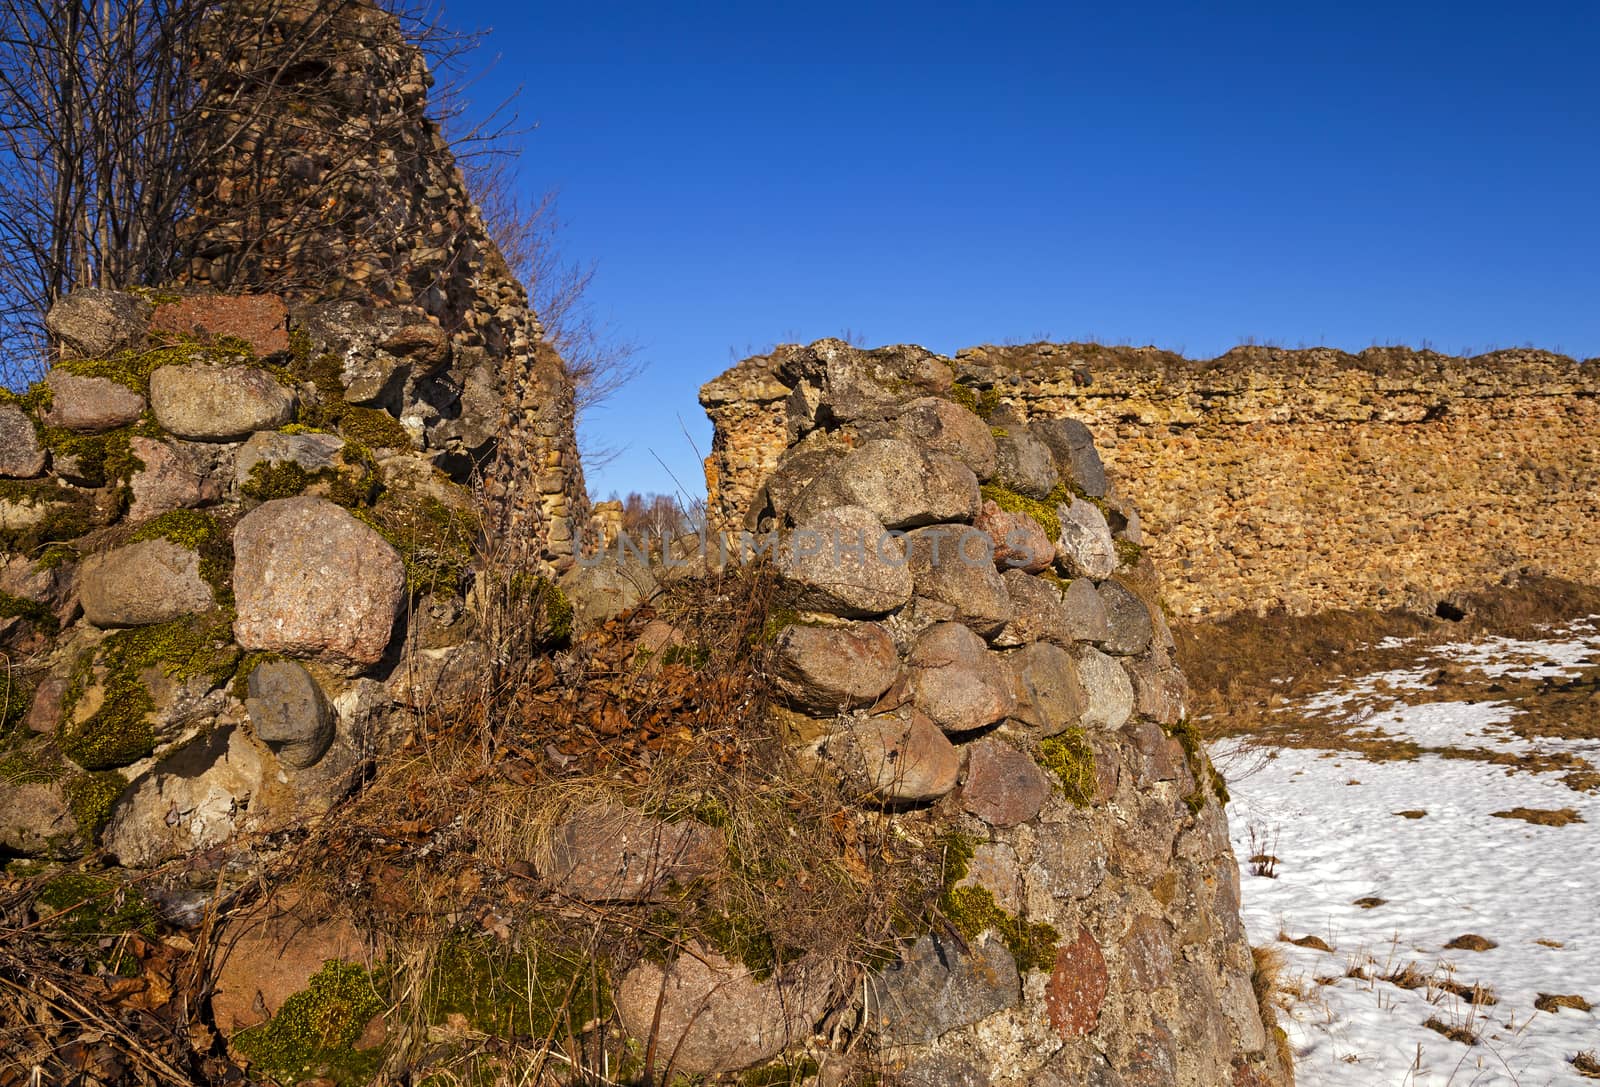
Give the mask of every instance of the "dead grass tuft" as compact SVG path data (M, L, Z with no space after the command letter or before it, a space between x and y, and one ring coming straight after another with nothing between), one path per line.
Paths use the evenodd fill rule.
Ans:
M1321 938L1315 935L1309 935L1289 940L1287 942L1303 948L1313 949L1325 952L1333 952L1334 948Z
M1430 1017L1423 1025L1427 1028L1433 1030L1451 1040L1467 1046L1477 1045L1478 1035L1466 1025L1454 1025L1446 1023L1436 1017Z
M1535 1002L1535 1006L1540 1012L1555 1013L1562 1009L1569 1009L1587 1013L1593 1010L1593 1005L1582 996L1574 994L1550 994L1540 993Z
M1523 807L1516 808L1490 813L1492 817L1521 820L1536 825L1561 827L1576 823L1584 823L1584 818L1575 810L1570 808L1556 809L1539 809Z
M1211 737L1246 736L1288 746L1328 746L1331 741L1375 759L1409 759L1421 753L1415 744L1378 734L1329 736L1329 725L1276 712L1294 700L1320 692L1344 676L1379 673L1397 667L1412 666L1429 645L1460 641L1487 631L1516 638L1539 635L1543 625L1600 613L1600 588L1545 577L1526 577L1514 583L1483 590L1458 601L1467 617L1455 622L1408 611L1349 610L1298 616L1276 613L1263 616L1239 615L1217 622L1175 622L1178 660L1192 686L1191 718L1203 721ZM1597 726L1588 707L1597 677L1491 683L1448 663L1437 670L1431 699L1460 698L1470 685L1475 701L1488 696L1513 700L1521 710L1514 731L1592 739ZM1538 766L1586 775L1594 770L1579 758Z

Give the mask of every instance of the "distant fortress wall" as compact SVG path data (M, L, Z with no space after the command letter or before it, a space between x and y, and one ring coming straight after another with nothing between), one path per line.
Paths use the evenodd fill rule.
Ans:
M1431 607L1454 592L1495 583L1523 569L1591 583L1600 575L1600 359L1584 362L1533 350L1502 351L1466 359L1400 349L1373 349L1352 355L1333 350L1237 349L1214 360L1190 360L1154 349L1038 344L966 349L947 361L961 399L978 401L992 419L1068 416L1088 424L1122 493L1139 497L1146 546L1165 575L1164 601L1175 618L1203 618L1280 608L1298 614L1337 608ZM786 385L774 356L751 359L705 387L701 396L718 430L707 470L713 516L737 522L782 447L786 412L805 409L806 391Z

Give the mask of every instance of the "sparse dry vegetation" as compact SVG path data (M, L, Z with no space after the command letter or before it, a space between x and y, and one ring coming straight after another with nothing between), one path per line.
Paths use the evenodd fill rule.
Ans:
M181 1038L160 1026L160 1016L196 998L208 983L215 926L291 891L313 916L345 916L376 939L378 961L319 978L304 998L235 1044L235 1052L285 1083L312 1073L351 1083L377 1073L473 1083L513 1074L521 1082L659 1083L670 1072L671 1054L631 1051L619 1030L610 991L625 970L641 958L665 961L699 942L765 976L805 958L833 963L837 992L848 993L858 972L887 961L902 934L928 925L946 896L948 841L914 816L878 813L841 780L795 759L766 715L763 632L773 592L771 575L760 567L674 584L658 602L571 637L558 592L521 572L495 574L490 564L479 623L495 640L494 666L419 712L415 738L331 819L254 842L259 878L235 887L218 873L213 911L194 937L151 928L147 909L134 927L101 904L143 902L142 891L106 878L65 902L53 876L8 878L0 909L4 1018L63 1069L62 1031L76 1023L104 1030L103 1047L130 1082L174 1084L220 1081L230 1064L217 1036L201 1023ZM726 848L715 873L637 904L587 902L548 877L552 837L567 816L612 804L715 829ZM77 971L81 933L105 930L137 983L113 983ZM149 874L163 888L194 880L201 856ZM643 647L641 632L665 622L677 633L670 653ZM387 1030L356 1045L365 1023L381 1010ZM38 923L46 900L74 925Z

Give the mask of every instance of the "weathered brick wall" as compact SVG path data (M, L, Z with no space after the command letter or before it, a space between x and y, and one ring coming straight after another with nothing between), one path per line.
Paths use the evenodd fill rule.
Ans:
M1280 607L1296 613L1360 606L1429 608L1452 592L1494 582L1521 568L1591 582L1600 570L1600 401L1600 359L1585 362L1525 349L1463 359L1398 349L1374 349L1355 355L1324 349L1301 351L1243 347L1215 360L1189 360L1156 350L1041 344L1022 347L967 349L949 361L957 378L993 412L1027 417L1069 416L1088 423L1122 492L1138 497L1147 547L1166 576L1163 599L1177 617L1208 617ZM708 385L701 395L718 429L707 469L713 512L728 522L741 517L762 478L797 392L757 358Z

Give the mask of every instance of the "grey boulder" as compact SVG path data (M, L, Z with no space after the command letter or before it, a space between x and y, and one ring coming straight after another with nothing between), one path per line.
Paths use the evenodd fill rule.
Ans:
M85 433L96 433L130 424L138 420L147 406L143 396L126 386L107 378L74 374L56 367L46 375L45 382L51 393L51 403L43 417L47 424Z
M1093 581L1088 578L1078 578L1070 583L1062 595L1061 600L1068 631L1073 640L1100 643L1111 637L1111 628L1104 601L1099 594Z
M1012 718L1026 725L1037 735L1044 737L1056 735L1078 724L1087 706L1087 699L1071 654L1059 646L1044 642L1038 642L1027 646L1008 656L1017 705Z
M895 963L872 980L868 987L868 1023L889 1044L922 1044L1020 1003L1022 983L1013 958L995 933L985 933L965 948L950 937L932 931L922 937Z
M1109 653L1126 656L1143 653L1150 645L1155 632L1149 608L1139 596L1115 579L1109 579L1098 585L1098 594L1103 602L1110 630L1109 636L1102 641L1101 648Z
M1066 418L1038 420L1029 427L1031 433L1048 447L1054 456L1060 475L1076 484L1084 493L1092 497L1104 497L1108 488L1107 476L1089 428L1078 420Z
M1075 658L1077 672L1086 697L1086 704L1081 720L1088 729L1116 730L1129 720L1135 710L1135 695L1132 682L1127 673L1116 660L1092 648L1082 647Z
M912 597L913 584L901 540L888 533L872 511L859 506L842 506L821 511L797 526L786 538L778 553L779 576L794 589L801 607L856 618L874 617L898 609Z
M864 793L885 803L915 803L938 799L951 791L957 783L961 756L941 730L925 715L911 708L848 722L826 742L826 750Z
M828 713L871 704L894 682L899 662L895 645L885 629L874 622L836 626L794 624L781 631L776 646L775 679L778 687L797 707Z
M166 539L158 538L131 544L107 553L92 556L82 564L79 587L85 619L98 627L129 627L166 622L214 607L214 594L200 574L198 553Z
M1061 530L1056 546L1057 558L1073 573L1099 580L1109 576L1118 566L1118 558L1113 537L1103 513L1092 503L1074 496L1068 504L1059 505L1057 509Z
M309 433L287 434L275 431L261 431L251 435L239 449L235 462L235 482L242 485L250 480L253 471L258 464L273 464L293 463L309 474L336 468L336 458L345 443L336 435L325 433Z
M907 688L916 707L947 732L962 733L985 727L1007 717L1015 707L1009 676L999 656L990 652L978 635L959 623L945 622L931 627L921 635L909 653Z
M942 619L959 621L985 637L993 637L1011 620L1013 613L1006 586L993 561L991 537L973 526L946 523L913 530L905 536L906 553L916 595L937 605L928 611Z
M33 478L42 473L46 462L46 456L32 421L20 408L10 404L0 405L0 478Z
M143 346L153 308L149 303L132 295L98 288L85 288L74 291L58 300L45 317L46 328L66 359L99 359L125 349L135 349Z
M282 764L292 769L303 769L314 764L326 753L334 738L334 723L330 708L319 686L302 665L292 661L263 661L249 673L245 705L257 737L272 749Z
M264 370L248 366L170 365L155 369L150 380L152 408L158 424L178 437L202 441L233 441L257 431L272 429L292 421L296 396Z
M997 477L1002 484L1014 491L1038 499L1046 498L1059 482L1058 470L1051 450L1023 426L1010 426L999 429L995 436L997 453Z
M677 1072L692 1075L737 1071L773 1059L789 1046L807 1037L826 1009L830 981L823 970L805 961L760 981L744 965L729 960L711 948L696 944L688 947L668 968L646 959L625 974L616 994L616 1007L625 1029L635 1040L652 1041L663 1062Z
M1017 647L1040 640L1068 646L1074 641L1060 592L1055 584L1015 568L1002 573L1002 579L1011 602L1012 618L993 642L998 648Z
M841 458L815 479L797 499L792 513L796 520L807 519L826 509L839 506L858 506L871 511L885 528L902 529L943 522L970 521L979 509L978 481L972 470L954 458L942 453L925 453L910 443L895 439L881 439L864 443Z
M861 426L861 434L868 438L892 437L904 439L925 450L947 454L969 467L982 482L994 476L997 467L995 439L988 425L974 413L950 400L939 397L924 397L908 402L899 414L885 421Z
M130 437L130 450L143 466L134 472L129 482L131 498L128 514L129 522L139 522L176 509L196 507L220 500L223 492L222 481L213 469L212 458L197 453L194 446L137 435Z

